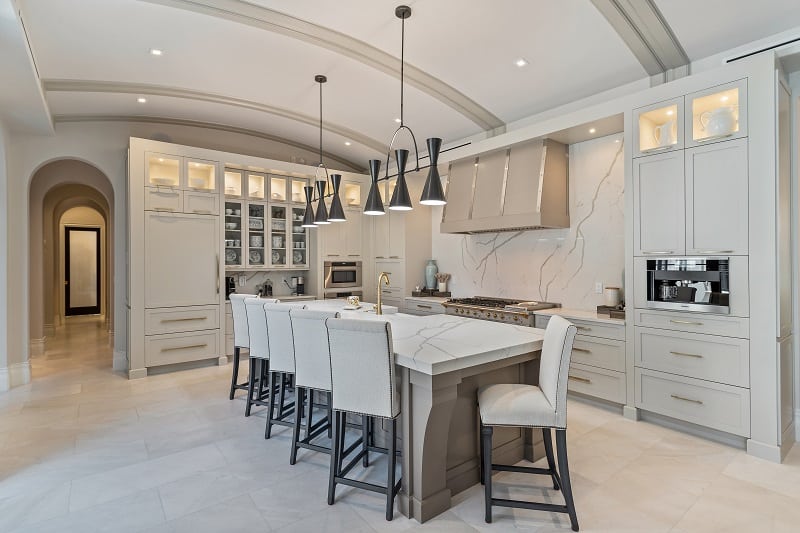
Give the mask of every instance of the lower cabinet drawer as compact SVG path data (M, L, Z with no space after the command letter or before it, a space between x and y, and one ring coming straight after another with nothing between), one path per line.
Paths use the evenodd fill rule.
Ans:
M708 314L660 311L637 309L635 313L635 325L640 326L656 328L741 338L749 338L749 319Z
M749 389L720 384L692 378L676 376L655 371L637 368L635 372L635 406L645 410L726 432L746 437L750 436L750 393Z
M576 363L571 363L568 375L568 390L589 396L617 403L626 403L626 382L624 373L584 365Z
M576 363L583 364L621 372L625 372L625 345L624 341L590 337L580 335L576 335L571 356L571 362Z
M219 330L163 335L145 336L145 364L147 367L209 359L218 357Z
M217 329L219 325L219 305L171 308L158 308L145 310L145 334L150 335Z
M219 215L219 196L213 193L209 193L189 191L184 191L184 202L183 209L185 213L215 215Z
M441 314L445 312L445 308L441 304L420 302L412 300L406 300L405 303L406 312L411 313L415 311L421 314Z
M610 324L586 320L567 318L570 322L574 324L577 330L577 335L582 335L624 341L625 337L625 325Z
M742 387L749 387L749 341L744 339L635 327L635 343L636 365L645 368Z
M183 209L183 191L166 188L153 188L147 187L145 191L145 210L150 211L181 212Z

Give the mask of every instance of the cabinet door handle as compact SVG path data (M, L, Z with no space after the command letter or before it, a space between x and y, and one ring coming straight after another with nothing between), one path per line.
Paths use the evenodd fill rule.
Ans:
M358 257L361 255L359 254L348 254L348 257Z
M389 256L390 259L398 259L401 257L399 256Z
M175 209L166 207L154 207L153 210L159 212L175 212Z
M667 255L674 254L674 251L670 250L665 250L661 251L643 251L642 253L645 255Z
M386 257L382 256L375 256L377 260L378 259L383 259Z
M216 254L215 259L216 282L216 294L220 294L220 282L219 278L220 278L219 254Z
M181 346L161 348L162 353L163 352L170 351L182 350L186 349L199 348L207 347L209 343L203 343L201 344L197 344Z
M327 254L328 257L338 257L341 255L339 254Z
M576 329L580 331L591 331L591 329L590 327L582 326L576 326Z
M210 210L202 210L197 209L193 210L193 213L198 214L212 214L212 211Z
M684 320L670 319L670 322L674 324L691 325L697 326L701 326L705 325L701 322L689 321Z
M670 353L677 356L681 356L695 358L703 358L703 356L698 354L694 354L682 352L674 351L670 351Z
M579 348L573 346L572 350L575 352L586 353L591 353L591 350L587 349Z
M174 191L167 189L169 190L162 190L157 188L153 193L165 196L178 196L181 194L178 192Z
M702 250L704 251L699 251L696 253L703 254L730 254L734 252L733 250Z
M186 317L184 318L163 319L162 318L161 323L165 323L178 322L188 321L207 320L207 317Z
M572 375L569 375L568 378L570 380L577 381L582 383L591 384L591 380L587 378L580 377Z
M704 403L703 401L684 397L679 395L673 394L671 394L671 398L675 399L696 404L701 405Z
M432 309L432 306L428 305L421 304L417 304L418 309L419 308L428 309Z

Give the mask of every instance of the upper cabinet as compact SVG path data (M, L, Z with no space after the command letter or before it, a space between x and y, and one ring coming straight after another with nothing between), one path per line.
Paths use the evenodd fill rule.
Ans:
M216 177L216 163L212 162L193 159L187 159L186 163L187 167L187 187L194 190L211 192L217 190Z
M685 116L687 141L686 147L698 146L705 143L736 138L747 136L747 81L744 79L689 94L685 98L686 103Z
M165 154L149 153L145 156L147 161L146 168L146 184L150 186L161 187L171 187L176 188L180 187L181 182L180 175L181 157L177 156L170 156Z
M289 177L281 176L276 176L272 175L269 177L270 187L270 195L269 199L273 202L287 202Z
M226 168L224 174L224 195L230 197L242 197L245 190L244 177L245 172L243 170Z
M305 198L304 187L309 184L309 180L304 178L292 178L291 183L291 202L296 203L305 203Z
M158 153L148 152L146 156L146 169L145 184L150 187L183 189L208 192L217 192L217 166L216 162Z
M682 151L678 151L634 159L633 163L634 197L634 254L638 256L643 255L682 255L685 250L684 156Z
M247 197L252 200L263 201L266 195L266 175L262 173L248 171L246 174L247 176Z
M683 111L684 97L673 99L634 110L633 116L634 140L634 157L660 152L680 149L684 147L684 115Z

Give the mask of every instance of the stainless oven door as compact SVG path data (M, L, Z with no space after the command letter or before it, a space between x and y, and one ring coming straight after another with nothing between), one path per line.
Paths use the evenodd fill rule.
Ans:
M361 279L362 267L361 262L324 262L324 289L334 289L356 287L361 287Z

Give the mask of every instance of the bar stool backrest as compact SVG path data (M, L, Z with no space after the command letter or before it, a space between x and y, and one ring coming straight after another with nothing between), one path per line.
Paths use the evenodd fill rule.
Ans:
M339 318L340 314L336 312L305 310L294 309L290 312L295 352L295 378L297 386L326 391L331 391L331 378L330 353L326 320Z
M539 373L539 386L548 401L556 413L556 427L566 428L567 406L567 381L573 343L577 328L567 320L559 316L552 316L549 321L546 330L541 355Z
M251 294L232 293L229 297L231 304L233 322L234 338L234 346L242 348L249 348L249 336L245 306L244 301L249 298L257 298L257 295Z
M269 359L268 329L264 309L265 299L257 298L249 298L244 300L244 303L247 319L249 342L249 356L254 358ZM269 300L270 303L277 303L277 300Z
M400 414L400 405L395 378L395 363L390 324L384 321L343 319L345 318L326 320L329 338L331 361L332 409L386 418L393 418Z
M270 371L295 373L295 356L290 313L291 309L305 309L305 304L299 303L268 303L263 306L267 321L270 362Z

